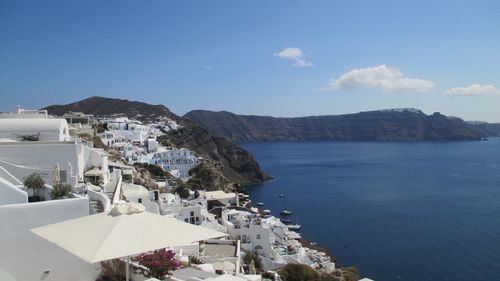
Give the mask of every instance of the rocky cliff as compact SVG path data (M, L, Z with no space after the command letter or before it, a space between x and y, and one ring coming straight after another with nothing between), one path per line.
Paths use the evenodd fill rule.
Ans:
M390 110L370 111L353 114L286 118L279 118L266 116L238 115L228 112L217 112L197 110L187 113L184 117L193 121L202 127L206 128L211 134L236 142L301 141L439 141L466 140L478 140L485 135L473 128L462 120L454 117L448 117L438 113L427 115L417 109L392 109Z
M212 187L220 189L235 183L244 185L261 182L271 178L260 167L251 154L239 146L225 139L211 135L208 131L202 128L191 121L178 116L171 112L168 108L163 105L151 105L146 103L121 99L117 99L100 97L92 97L87 99L66 105L54 105L46 107L50 114L61 115L69 111L78 112L83 112L88 114L105 115L122 113L131 116L141 116L146 118L164 116L171 118L183 126L180 130L172 131L165 137L160 140L166 144L176 147L185 147L195 152L199 155L205 157L208 167L214 167L218 170L214 174L221 175L225 178L216 180L224 185Z
M500 123L496 123L478 122L468 122L468 123L473 129L478 131L482 133L484 135L490 137L500 137Z

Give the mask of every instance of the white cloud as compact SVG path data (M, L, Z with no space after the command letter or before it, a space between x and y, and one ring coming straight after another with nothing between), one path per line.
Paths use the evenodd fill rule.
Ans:
M310 67L314 66L314 64L303 59L297 59L293 65L295 66L304 67Z
M431 81L420 79L404 77L398 68L392 68L385 65L380 65L378 66L358 69L354 69L341 75L341 76L336 79L330 79L330 89L346 89L363 87L376 88L380 88L387 91L422 92L431 89L435 84Z
M464 87L458 87L449 89L444 92L445 95L452 96L480 96L487 95L500 94L500 90L496 89L496 87L492 85L487 85L474 84Z
M295 66L302 67L310 67L314 66L314 64L304 59L304 55L301 49L300 48L292 47L286 47L281 51L277 53L274 54L275 57L278 57L286 59L290 59L294 61L293 65Z
M292 47L288 47L279 52L280 53L275 53L274 56L277 56L283 58L287 58L298 59L302 57L303 57L303 53L301 49L299 48Z

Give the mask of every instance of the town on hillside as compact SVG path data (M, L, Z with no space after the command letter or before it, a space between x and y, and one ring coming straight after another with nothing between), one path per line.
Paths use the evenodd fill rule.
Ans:
M231 281L286 280L292 274L304 275L303 280L327 280L348 281L359 280L356 269L337 266L333 257L326 251L304 240L300 233L301 226L288 219L291 213L288 209L275 216L261 203L256 204L235 184L216 190L204 186L203 168L211 160L184 147L175 147L168 139L184 126L167 117L146 118L142 115L128 116L124 114L102 115L91 115L80 112L68 112L61 116L50 116L46 110L28 110L18 107L15 112L0 113L0 231L1 235L0 280L204 280ZM90 254L92 247L86 245L95 245L100 249ZM61 230L66 225L70 225L67 233Z

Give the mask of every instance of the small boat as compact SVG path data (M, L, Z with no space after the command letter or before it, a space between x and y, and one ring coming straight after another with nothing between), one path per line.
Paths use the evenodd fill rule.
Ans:
M267 210L263 210L262 213L264 215L270 215L271 211L266 209Z
M293 213L290 211L286 210L282 210L280 213L281 215L286 216L290 215Z
M301 229L301 225L299 224L290 224L292 225L287 225L288 229L293 231L297 231Z
M258 202L257 205L260 206L264 206L264 203L262 202Z
M282 198L286 196L283 194L279 194L278 198L279 197Z
M290 224L293 222L291 220L287 219L281 219L281 222L285 224Z

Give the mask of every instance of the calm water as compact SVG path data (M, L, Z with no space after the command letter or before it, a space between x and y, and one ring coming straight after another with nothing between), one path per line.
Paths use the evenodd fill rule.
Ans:
M254 202L262 201L276 215L285 205L296 214L296 218L303 227L302 234L305 238L329 247L342 265L357 267L362 275L379 281L402 280L424 281L429 280L465 280L469 281L500 280L500 138L482 142L410 143L329 142L244 144L245 148L252 152L264 169L277 179L270 182L247 189ZM278 197L280 193L286 194L286 200Z

